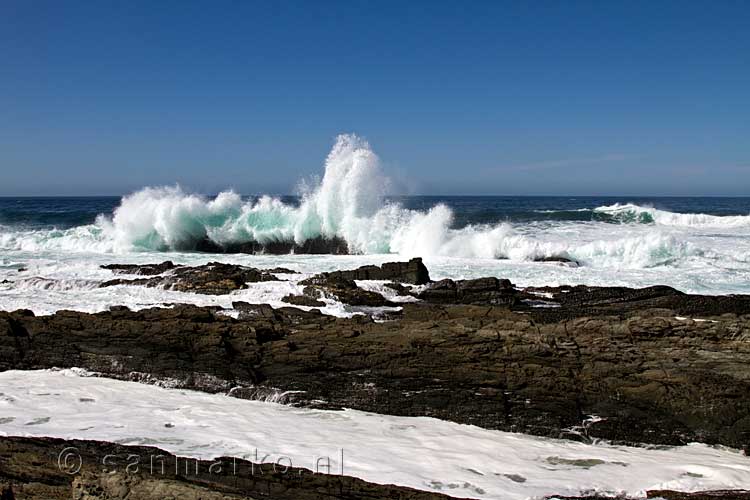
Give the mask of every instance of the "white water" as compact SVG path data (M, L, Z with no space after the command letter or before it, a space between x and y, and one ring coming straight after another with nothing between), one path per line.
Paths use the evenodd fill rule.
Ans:
M452 229L453 212L442 204L423 212L405 209L397 205L382 202L388 183L381 173L378 158L365 141L354 135L340 135L326 160L322 180L316 185L304 190L300 206L292 206L267 196L245 202L234 192L226 191L211 199L185 192L178 187L145 188L124 198L111 218L101 216L95 224L66 230L0 231L0 248L10 251L49 251L117 253L192 249L199 240L208 239L219 245L251 241L262 243L281 241L301 243L312 238L344 238L353 253L366 254L394 253L406 256L480 258L486 259L503 258L520 261L555 255L569 256L588 266L604 268L646 268L698 257L747 264L750 244L744 242L737 247L734 238L750 236L750 216L723 217L701 214L678 214L635 205L616 205L600 207L594 210L624 221L647 221L653 224L613 226L605 223L571 223L531 225L532 233L526 228L500 224ZM730 237L732 245L708 245L705 236Z
M287 205L269 196L246 202L233 192L225 192L212 199L187 193L176 187L147 188L125 197L110 219L101 215L95 224L64 230L23 230L0 227L0 309L30 308L38 313L50 313L63 308L96 311L118 304L138 308L181 302L228 306L233 299L281 305L282 296L299 291L294 283L254 284L247 290L223 297L207 297L162 290L130 287L97 288L98 283L113 276L97 267L101 264L158 262L169 259L181 264L199 264L214 260L264 267L286 266L309 274L419 256L424 258L434 278L462 278L493 276L508 278L520 286L571 284L642 286L666 284L687 292L715 294L750 292L750 216L723 217L701 214L678 214L635 205L602 206L594 210L626 222L621 224L593 221L554 221L452 228L453 212L442 204L425 211L410 210L381 201L388 183L380 173L379 161L366 142L353 135L340 136L326 160L323 180L304 190L300 206ZM302 241L319 236L344 238L356 255L342 257L330 256L212 255L180 252L205 237L219 244L247 241ZM579 268L532 262L536 257L565 256L581 262ZM330 314L349 315L356 311L332 302L324 310Z
M668 449L652 449L588 444L495 431L423 417L415 418L378 415L350 410L338 412L294 408L272 403L246 401L228 397L93 377L80 377L75 370L55 371L7 371L0 374L0 435L41 436L115 441L120 444L150 444L182 456L210 459L218 456L261 457L269 454L268 463L287 456L294 465L314 470L317 457L328 457L334 474L340 472L342 449L344 474L383 484L390 483L462 497L519 500L558 494L574 495L589 492L644 496L647 489L676 489L686 491L750 487L750 460L736 450L696 444Z
M741 228L750 226L750 216L719 216L696 213L675 213L648 207L639 206L634 204L615 204L607 206L597 207L594 211L617 216L629 220L653 222L657 225L666 226L671 226L721 228Z
M30 309L39 314L50 314L62 309L90 312L103 311L114 305L125 305L133 309L162 306L172 303L186 303L230 307L233 301L245 301L253 303L268 303L275 307L286 306L281 300L285 295L302 293L296 282L318 272L354 268L368 264L380 264L398 258L388 254L340 256L320 255L219 255L188 253L132 253L120 255L53 252L16 252L12 265L0 266L0 310ZM552 263L537 263L522 261L429 257L424 260L433 279L451 278L460 279L493 276L508 278L519 286L575 284L610 286L644 286L652 284L666 284L688 292L713 293L750 292L748 272L744 270L732 271L718 266L706 268L698 261L689 261L678 268L668 266L640 269L605 270L589 267L573 268ZM299 275L282 275L278 277L291 281L251 283L247 289L220 296L203 295L137 286L121 286L98 288L98 284L115 277L110 271L100 269L99 265L111 263L149 263L158 262L170 258L176 263L196 265L217 261L267 268L281 266L303 272ZM325 298L327 305L322 312L339 316L349 316L359 310ZM375 283L360 282L362 286L388 294L390 290ZM17 266L27 267L27 271L17 272Z

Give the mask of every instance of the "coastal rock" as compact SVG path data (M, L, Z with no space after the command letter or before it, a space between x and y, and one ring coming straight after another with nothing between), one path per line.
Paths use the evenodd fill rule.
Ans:
M219 457L209 460L178 457L157 447L125 446L106 442L44 438L0 437L0 490L3 500L158 500L170 499L191 500L256 500L260 498L272 498L276 500L363 500L382 499L405 500L442 500L452 498L442 494L391 485L376 484L324 469L315 472L309 469L291 466L287 462L255 463L234 457ZM60 455L66 451L71 455Z
M750 296L743 295L710 296L686 294L667 286L654 286L638 289L623 287L594 287L579 285L580 286L542 287L531 287L524 289L519 298L537 298L544 297L545 301L560 307L556 308L537 308L533 312L537 320L550 322L584 316L608 314L636 313L645 309L661 309L673 311L675 315L688 317L715 316L725 314L750 315Z
M682 492L670 490L650 490L646 492L646 498L650 499L671 500L750 500L750 491L746 490L725 490L694 492ZM555 495L546 497L545 500L614 500L629 500L628 497L617 497L596 495L576 496L563 496Z
M353 270L346 270L323 273L318 277L322 276L332 279L336 279L341 278L347 280L390 280L395 282L419 285L430 283L429 271L423 263L421 258L414 258L406 262L395 262L385 263L380 266L371 265L363 266Z
M299 272L297 271L282 267L275 267L277 268L265 269L263 270L264 272L274 274L299 274Z
M512 305L517 302L516 291L509 280L492 277L457 281L446 279L433 283L416 296L427 302L441 304L472 304L495 305Z
M239 388L293 390L290 403L325 408L345 407L386 414L435 417L488 428L583 440L602 438L622 443L682 444L697 441L746 449L750 444L750 317L727 308L744 302L726 302L720 316L706 315L699 322L662 307L650 308L649 303L661 304L662 294L640 302L637 310L628 302L598 303L608 311L586 316L570 315L555 319L544 310L468 305L403 304L403 314L393 321L375 322L368 317L337 318L312 311L235 302L239 320L219 313L219 309L181 305L169 309L117 310L91 314L63 310L51 316L35 316L27 311L0 312L0 370L78 367L116 378L149 382L168 380L171 386L216 392Z
M276 255L287 254L320 254L343 255L349 254L348 245L344 239L337 237L328 238L318 237L305 240L302 244L294 241L272 241L261 243L255 241L232 243L228 243L220 245L208 239L200 240L192 250L203 252L219 253L272 254Z
M400 283L394 282L390 282L383 285L383 286L390 289L394 290L399 296L411 296L411 290L405 286Z
M281 299L282 301L290 304L299 306L316 307L324 307L326 303L315 298L311 296L305 295L287 295Z
M577 267L581 264L579 262L573 259L563 256L556 255L558 256L554 256L538 257L533 259L534 262L549 262L556 263L573 267Z
M382 295L376 292L365 290L357 286L356 282L352 279L347 278L335 273L324 273L298 282L305 287L303 290L304 295L316 300L323 296L331 297L345 304L356 306L380 307L395 305L390 302Z
M750 500L750 490L726 490L698 492L680 492L669 490L654 490L652 491L647 491L647 498L652 499L675 500Z
M113 271L116 274L124 274L149 276L158 275L177 267L183 267L174 264L172 261L165 261L158 264L145 264L141 265L137 264L115 264L101 265L100 268Z
M161 287L186 292L216 295L229 293L236 290L247 288L247 283L266 281L280 281L277 277L269 272L245 266L212 262L205 265L193 267L181 266L174 266L170 261L157 265L135 266L131 267L119 265L107 267L117 272L132 274L157 275L148 278L126 279L116 279L103 282L98 286L105 287L120 285L137 285L151 287Z

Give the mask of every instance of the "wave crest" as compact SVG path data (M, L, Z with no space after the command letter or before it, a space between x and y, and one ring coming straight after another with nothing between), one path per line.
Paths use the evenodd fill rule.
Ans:
M617 203L612 205L598 207L593 210L595 214L601 214L611 218L614 222L631 223L643 223L667 226L727 227L733 227L750 226L750 216L721 216L698 213L677 213L661 210L651 207L628 203L624 204Z

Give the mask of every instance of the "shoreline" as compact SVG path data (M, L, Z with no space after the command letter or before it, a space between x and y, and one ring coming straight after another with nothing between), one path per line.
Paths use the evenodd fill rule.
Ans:
M222 394L242 399L277 402L301 408L334 410L345 408L393 416L426 416L482 428L591 443L603 440L614 445L679 446L697 442L749 451L750 431L750 296L694 296L661 286L642 288L569 286L516 288L510 281L494 278L432 281L420 258L405 262L324 273L303 280L302 295L290 297L289 302L307 304L329 297L371 312L346 318L325 315L313 307L279 307L234 301L231 316L221 307L180 304L134 311L120 305L99 313L64 311L38 317L29 311L0 312L0 371L78 368L100 377ZM216 263L193 267L164 263L107 266L118 278L100 286L171 287L198 294L227 294L251 281L282 280L294 271L282 268L266 270ZM387 283L390 299L364 285L373 279ZM423 498L399 491L395 498ZM406 302L392 302L396 297L409 298Z

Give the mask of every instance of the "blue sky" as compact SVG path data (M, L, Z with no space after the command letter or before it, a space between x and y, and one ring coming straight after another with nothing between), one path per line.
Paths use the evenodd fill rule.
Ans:
M320 173L325 155L338 133L354 132L367 138L402 191L426 194L535 194L750 195L750 4L744 1L512 2L286 2L56 2L6 0L0 4L0 195L69 195L122 194L146 185L175 184L206 194L230 187L244 193L290 193L300 178Z

